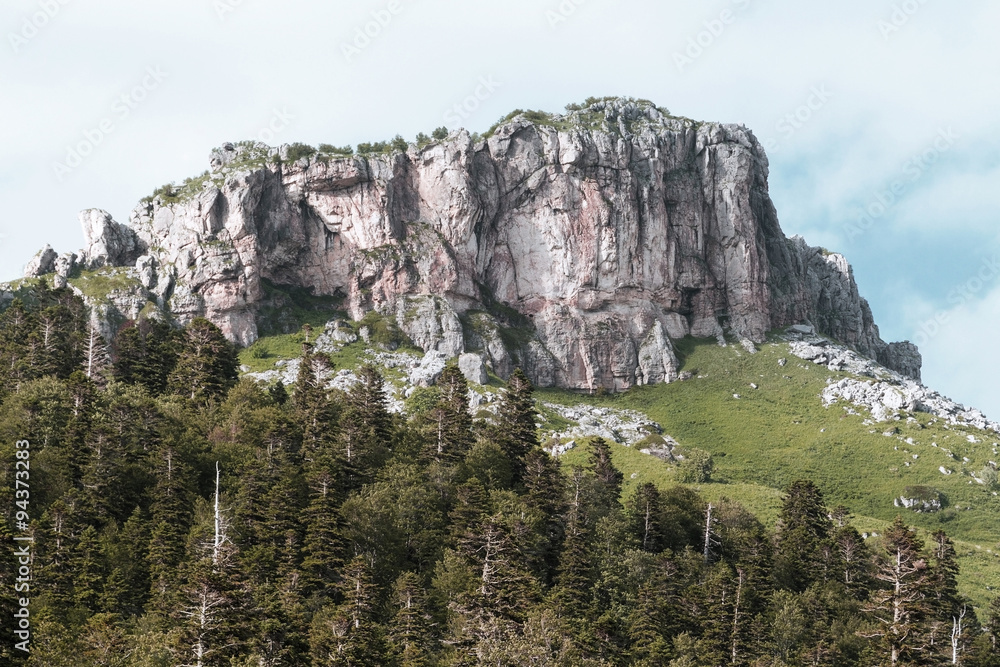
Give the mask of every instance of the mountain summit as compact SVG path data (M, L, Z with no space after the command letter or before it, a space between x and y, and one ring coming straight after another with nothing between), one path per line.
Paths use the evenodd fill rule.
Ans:
M125 226L100 209L81 213L86 246L77 257L44 250L28 265L28 276L57 272L57 282L81 271L111 271L115 282L102 311L111 332L115 322L157 312L182 323L203 315L218 325L231 340L249 346L288 290L303 288L358 321L373 310L396 323L416 346L451 356L478 351L495 373L505 378L519 365L537 386L616 390L677 379L679 365L671 341L688 336L740 339L746 346L764 341L770 330L802 323L909 377L919 379L921 358L913 344L883 342L845 258L784 235L768 193L768 160L752 131L738 125L697 122L673 116L649 102L611 98L571 106L565 115L515 111L481 137L461 129L435 140L359 146L359 152L322 145L319 150L297 144L275 148L246 141L213 150L210 170L178 187L164 187L138 205Z

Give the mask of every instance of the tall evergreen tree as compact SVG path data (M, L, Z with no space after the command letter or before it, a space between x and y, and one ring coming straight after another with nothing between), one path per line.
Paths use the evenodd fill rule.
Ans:
M590 468L596 480L596 496L594 500L594 508L601 517L619 506L619 502L624 476L615 466L612 460L610 444L602 438L595 438L591 443L591 449L589 459Z
M433 664L432 645L432 619L427 606L426 595L420 585L418 577L413 572L405 572L398 578L394 587L395 613L389 628L389 637L392 656L399 667L429 667Z
M358 556L345 567L340 589L341 604L329 606L318 612L314 618L310 636L311 654L314 664L342 667L381 667L386 664L386 650L382 627L378 624L376 614L376 592L372 582L368 564Z
M655 553L662 551L663 547L663 540L661 498L659 491L652 483L646 483L639 487L631 499L628 510L633 531L643 550Z
M923 545L914 532L898 516L883 537L879 563L875 578L885 586L873 592L865 608L876 626L867 636L880 639L880 655L885 664L894 666L920 662L928 649L927 630L928 594L930 575L927 562L922 553Z
M169 377L169 383L175 393L197 403L203 403L220 399L237 381L239 364L234 346L227 340L217 326L203 318L196 318L186 327L180 343L177 363Z
M468 386L465 378L457 366L447 365L436 384L439 390L439 399L429 414L434 429L432 458L437 461L453 463L461 460L473 444L472 419L468 409Z
M812 582L828 578L833 549L829 539L833 527L824 503L822 493L811 481L795 481L787 491L780 514L775 553L775 580L780 587L799 592L804 591Z
M308 462L312 460L333 440L336 433L336 412L327 393L325 383L319 378L329 361L322 355L314 354L311 344L304 344L293 395L292 402L297 421L303 430L303 454Z
M358 370L359 381L352 386L347 395L339 438L340 457L345 491L355 490L372 479L376 470L387 457L391 445L392 419L388 411L383 378L373 366L365 366Z
M525 466L525 457L534 447L538 446L537 429L538 414L534 400L534 388L528 378L520 369L516 369L508 381L508 385L503 394L497 414L497 422L493 437L503 448L511 462L515 482L519 482L523 477Z

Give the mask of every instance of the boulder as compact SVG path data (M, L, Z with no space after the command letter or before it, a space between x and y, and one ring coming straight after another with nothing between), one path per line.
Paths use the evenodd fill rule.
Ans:
M459 356L458 367L468 382L483 385L488 383L489 379L485 362L482 354L472 353L467 353Z

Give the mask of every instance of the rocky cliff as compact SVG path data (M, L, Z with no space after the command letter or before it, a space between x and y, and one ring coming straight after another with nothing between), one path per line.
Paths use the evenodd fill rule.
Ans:
M645 102L615 99L598 102L563 116L514 114L482 138L460 131L424 146L360 156L342 156L248 143L228 144L212 153L210 172L141 202L124 226L97 209L82 213L86 246L76 258L46 249L27 267L31 275L123 265L141 286L133 312L148 299L180 323L202 314L218 324L232 340L246 345L256 340L269 285L308 288L314 294L338 298L354 320L373 310L393 319L418 347L451 356L478 350L501 377L520 365L539 386L615 389L675 380L678 366L671 340L689 335L760 343L775 328L803 322L901 373L918 379L921 359L914 345L884 343L844 258L783 235L767 189L768 163L762 147L747 128L679 119Z

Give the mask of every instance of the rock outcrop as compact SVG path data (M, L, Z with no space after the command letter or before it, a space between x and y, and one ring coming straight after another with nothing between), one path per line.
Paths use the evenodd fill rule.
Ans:
M883 343L845 259L784 236L767 191L768 161L756 137L742 126L695 122L673 117L649 103L613 98L561 116L515 114L481 139L462 130L429 145L384 154L347 157L271 148L255 143L229 144L211 154L212 170L179 190L145 200L122 226L100 210L83 212L86 245L79 260L83 266L133 266L153 301L182 323L198 315L210 318L233 340L246 345L256 340L267 284L310 289L313 294L339 298L353 320L372 310L393 318L416 345L449 357L478 351L496 374L506 377L518 365L540 386L615 390L676 379L678 364L671 341L688 335L760 342L775 328L804 322L891 368L915 377L920 369L915 347Z
M58 255L51 245L47 245L42 249L26 264L24 271L24 276L30 278L42 276L51 273L55 271L55 265Z
M132 228L114 221L108 212L98 209L91 209L80 212L80 220L83 231L85 244L80 257L82 266L91 269L107 266L127 266L133 264L142 253L143 245Z
M806 329L794 326L788 328L781 336L790 342L791 353L800 359L824 366L833 371L843 371L866 379L847 377L836 380L831 378L821 397L825 406L840 404L868 410L873 424L898 419L901 412L920 412L933 415L951 425L961 425L1000 433L1000 424L987 419L981 411L960 404L921 384L919 380L919 363L916 367L916 377L886 368L844 346L831 341ZM853 407L846 408L854 414ZM916 348L909 344L903 344L911 348Z

